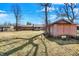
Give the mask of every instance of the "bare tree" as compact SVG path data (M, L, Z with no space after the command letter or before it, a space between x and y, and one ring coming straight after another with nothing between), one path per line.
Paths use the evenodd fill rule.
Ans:
M64 7L63 8L60 8L60 11L59 12L57 12L57 15L62 17L67 17L69 21L73 23L75 19L77 19L79 14L77 13L77 14L75 13L76 11L73 10L78 7L76 7L77 4L74 4L74 3L64 3ZM61 11L63 10L63 12L60 12ZM60 13L59 12L60 12Z
M73 23L75 18L74 7L75 9L76 5L72 3L68 4L69 3L65 3L65 7L66 6L64 9L68 19ZM69 10L69 8L71 13L70 15Z
M45 29L47 33L48 20L48 7L52 6L51 5L50 3L41 3L41 6L44 7L45 11Z
M16 20L16 24L15 27L16 31L18 31L19 22L21 19L21 9L19 5L20 4L13 4L12 7L12 11L14 15Z

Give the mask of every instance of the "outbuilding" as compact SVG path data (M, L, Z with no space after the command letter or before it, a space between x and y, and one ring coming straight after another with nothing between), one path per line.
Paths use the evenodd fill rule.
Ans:
M60 19L57 21L53 22L53 23L48 25L47 27L47 31L50 35L55 37L64 36L70 36L75 37L76 35L77 28L76 24L73 23L65 19Z

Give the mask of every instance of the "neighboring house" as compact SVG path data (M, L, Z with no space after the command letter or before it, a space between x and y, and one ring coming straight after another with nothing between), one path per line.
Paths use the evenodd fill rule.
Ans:
M0 25L0 31L14 31L14 26L4 25Z
M33 30L33 25L20 25L22 26L18 26L18 30Z
M44 30L44 25L42 24L34 24L33 26L34 30Z
M75 37L76 36L76 32L77 28L76 24L74 24L70 22L69 21L64 19L61 19L53 23L48 25L47 28L48 28L47 32L52 36L56 37L61 36L70 36Z
M39 24L34 24L32 25L24 25L18 26L18 29L21 30L43 30L44 29L43 25Z
M43 30L44 28L44 26L40 24L35 24L31 25L22 25L18 26L18 30L20 31L25 30ZM1 33L3 31L15 31L16 27L15 25L0 25L0 29Z

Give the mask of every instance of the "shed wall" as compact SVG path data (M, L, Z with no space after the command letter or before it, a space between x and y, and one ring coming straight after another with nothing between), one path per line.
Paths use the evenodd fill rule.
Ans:
M51 25L50 28L50 34L53 36L58 36L65 35L76 36L76 32L77 28L76 25L72 24L53 24L55 25Z

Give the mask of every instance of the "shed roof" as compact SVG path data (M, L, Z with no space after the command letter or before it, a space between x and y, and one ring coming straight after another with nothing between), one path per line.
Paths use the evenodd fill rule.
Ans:
M73 23L66 19L60 19L56 21L51 24L56 24L62 22L60 21L65 21L62 23L66 22L65 23L73 24Z
M74 23L73 23L66 19L60 19L48 25L49 26L55 24L76 24ZM61 22L62 21L64 22Z
M74 23L73 23L67 19L60 19L48 25L57 24L63 24L61 23L70 24L76 24ZM63 22L62 23L62 21L63 21Z

